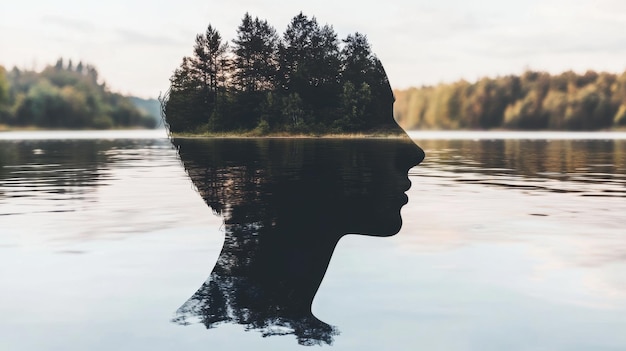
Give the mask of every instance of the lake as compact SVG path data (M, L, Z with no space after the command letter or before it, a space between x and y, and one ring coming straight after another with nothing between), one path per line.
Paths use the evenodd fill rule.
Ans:
M626 344L626 133L411 132L410 137L427 153L423 163L409 170L408 203L401 208L402 228L392 236L399 221L393 214L407 200L396 193L406 184L387 175L416 152L389 140L175 140L176 150L163 131L0 132L0 350L278 350L311 349L310 344L333 350L624 350ZM343 228L351 233L372 230L372 235L327 236L327 228ZM304 291L281 289L266 291L277 282L300 287L311 282ZM297 311L273 320L261 311ZM266 304L254 305L249 296L262 296ZM311 306L314 318L299 310L300 306ZM313 260L301 246L322 254ZM376 226L382 217L389 226ZM275 280L277 272L289 278ZM257 266L273 274L258 273Z

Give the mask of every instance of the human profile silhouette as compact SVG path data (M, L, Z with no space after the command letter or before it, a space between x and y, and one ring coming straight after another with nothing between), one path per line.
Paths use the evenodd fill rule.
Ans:
M300 13L293 18L280 39L270 23L245 13L231 46L223 42L217 29L209 25L206 32L197 36L192 56L185 57L171 78L171 86L162 106L170 132L248 133L248 135L334 133L361 133L379 135L371 138L172 138L184 167L206 204L224 219L225 243L207 281L177 310L173 321L182 324L201 322L209 329L223 323L241 324L248 330L259 330L264 336L292 334L304 345L331 344L338 330L314 317L311 306L339 239L348 233L388 237L398 233L402 225L400 210L408 201L406 193L410 186L408 170L423 160L424 154L393 119L393 93L382 65L373 53L365 35L354 33L339 41L332 26L318 24L316 19Z
M341 237L351 233L375 236L392 236L400 230L402 223L400 211L408 199L405 193L409 188L408 170L423 161L424 153L395 123L392 113L393 96L389 87L389 122L395 127L396 137L367 139L349 138L326 139L306 138L291 139L287 138L171 138L186 170L199 193L210 208L224 217L225 242L218 259L209 277L193 296L179 308L173 321L184 325L198 320L210 329L221 323L243 324L247 330L260 330L264 336L294 334L301 345L331 343L338 330L312 316L311 305L327 268L336 245Z

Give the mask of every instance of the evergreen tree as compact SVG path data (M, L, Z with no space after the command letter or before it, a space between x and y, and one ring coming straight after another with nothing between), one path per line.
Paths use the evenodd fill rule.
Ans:
M278 69L277 52L279 38L275 30L268 22L257 17L253 19L247 12L237 30L237 36L233 41L233 84L238 93L235 103L237 108L231 111L237 120L237 124L243 128L252 128L258 124L263 113L263 105L266 100L266 92L274 91Z
M280 49L281 78L283 88L291 93L296 93L302 98L305 108L311 111L311 115L315 117L310 123L320 123L328 125L332 120L339 117L333 112L338 109L340 104L341 86L339 82L341 65L339 42L332 26L326 25L320 28L315 17L310 19L301 12L292 19L283 36L283 44Z
M341 61L339 45L339 41L335 32L332 26L324 25L313 32L312 38L312 48L309 75L311 90L310 102L313 107L313 113L317 116L317 121L325 125L329 125L334 120L340 117L337 113L341 103L341 96L342 88L340 83L341 67Z
M57 71L63 70L64 68L63 58L59 58L54 66Z
M315 18L310 19L301 12L291 20L283 36L283 44L279 50L282 86L287 94L296 94L302 106L305 110L310 110L312 106L311 101L315 99L315 92L312 88L316 81L312 76L313 67L312 60L314 56L314 39L315 32L319 31L319 27ZM312 125L315 121L306 121Z
M226 57L228 47L227 43L223 42L220 33L209 24L205 32L196 36L192 56L183 58L181 65L176 69L170 80L171 86L165 111L171 131L177 131L192 130L204 124L208 125L212 118L213 125L221 125L222 116L215 113L218 109L218 104L220 100L220 94L225 92L227 83L225 66L229 63Z
M346 39L343 40L344 46L341 52L343 62L342 73L343 81L345 82L349 81L356 86L359 86L366 81L367 74L372 71L373 65L373 58L370 45L366 37L358 32L352 35L348 35Z
M355 88L361 90L365 89L369 91L370 97L368 104L359 117L362 119L361 124L364 128L370 128L376 125L387 124L390 122L389 115L391 112L389 109L393 103L394 97L385 72L381 62L372 54L371 47L365 35L357 32L352 35L348 35L344 41L344 46L341 52L342 62L342 80L345 92L347 83L352 84Z
M224 63L224 57L227 50L227 43L222 42L221 34L209 24L205 33L197 35L195 40L194 53L190 63L190 67L192 71L191 75L204 95L204 101L206 109L211 109L217 100L218 90L221 88L220 83L224 80L219 77L223 73L222 66Z
M247 12L237 30L237 38L233 40L233 52L235 55L233 65L234 70L233 81L234 85L238 90L250 92L261 91L266 91L274 89L278 65L277 59L278 37L274 28L268 24L267 20L259 20L258 16L253 19Z

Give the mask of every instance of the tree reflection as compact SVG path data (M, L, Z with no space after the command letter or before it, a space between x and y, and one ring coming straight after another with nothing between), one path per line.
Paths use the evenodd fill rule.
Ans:
M117 145L106 142L98 143L91 140L22 140L16 141L2 140L0 144L0 201L3 197L12 198L23 198L39 196L55 200L69 195L83 199L86 195L95 191L96 186L100 186L105 175L104 171L111 161L106 156L106 151Z
M429 159L429 164L419 168L422 172L430 168L438 171L443 170L448 173L430 173L440 177L451 177L461 182L501 187L561 193L570 192L586 196L626 197L623 172L626 167L626 142L622 140L595 140L575 139L555 140L511 139L469 140L424 140L419 143L427 150L432 150Z
M312 301L324 275L337 242L345 233L357 233L387 237L398 232L401 226L400 208L408 201L404 193L410 186L407 171L423 159L423 153L408 137L396 139L173 139L185 168L205 202L217 213L224 217L225 243L217 262L206 282L177 312L174 321L183 325L199 320L209 329L221 323L234 323L262 332L264 336L294 334L302 345L330 343L339 330L315 318L311 311Z

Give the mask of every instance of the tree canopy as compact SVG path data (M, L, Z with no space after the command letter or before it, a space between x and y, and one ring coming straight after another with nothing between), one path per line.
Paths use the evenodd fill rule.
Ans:
M19 127L33 126L42 128L97 129L104 129L118 127L156 127L156 120L138 108L126 97L110 91L105 83L100 83L97 70L94 66L81 62L74 64L71 59L67 63L62 59L58 59L55 65L49 65L41 71L13 69L7 72L0 65L0 124Z
M366 36L358 32L340 41L332 26L319 24L315 17L309 17L301 13L293 17L281 37L267 21L246 13L237 29L236 37L230 43L224 40L216 29L208 25L206 32L198 35L191 55L185 57L170 79L171 84L169 92L162 100L164 113L171 132L211 133L216 132L250 132L260 134L273 132L296 133L332 133L383 130L395 124L391 112L393 94L381 63L372 52Z
M395 91L396 101L394 108L395 115L400 125L406 129L486 129L499 128L529 130L591 130L626 127L626 71L620 75L603 72L588 71L583 74L579 74L569 71L554 75L543 72L529 70L519 76L511 75L494 78L483 78L472 84L463 80L454 83Z

